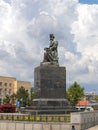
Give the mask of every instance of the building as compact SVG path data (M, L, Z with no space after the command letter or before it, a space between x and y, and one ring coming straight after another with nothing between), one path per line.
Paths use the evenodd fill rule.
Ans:
M85 97L88 101L94 103L92 102L96 102L95 99L96 95L97 95L95 91L91 91L93 92L87 92L85 93Z
M0 100L3 100L6 95L10 95L9 96L13 94L16 94L18 89L21 87L24 87L30 94L31 83L29 82L21 81L17 81L16 78L12 77L8 77L0 76Z
M89 111L94 111L94 107L93 109L92 105L90 105L88 101L84 99L85 100L82 100L78 101L76 108L77 110L82 111L86 111L84 112Z

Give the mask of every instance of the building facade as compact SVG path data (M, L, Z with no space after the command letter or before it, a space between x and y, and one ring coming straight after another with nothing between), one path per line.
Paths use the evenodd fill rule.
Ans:
M3 100L4 99L6 95L10 95L9 96L13 94L16 94L18 90L20 87L24 87L25 89L26 90L27 90L30 95L31 83L29 82L21 81L17 81L16 78L12 77L8 77L0 76L0 100Z

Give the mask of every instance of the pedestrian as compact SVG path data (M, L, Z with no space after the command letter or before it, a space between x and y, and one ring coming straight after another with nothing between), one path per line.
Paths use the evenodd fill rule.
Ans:
M76 130L74 125L72 125L72 129L70 130Z

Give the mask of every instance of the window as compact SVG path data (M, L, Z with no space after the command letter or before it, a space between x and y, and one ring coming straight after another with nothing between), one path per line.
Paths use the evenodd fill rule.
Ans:
M7 89L5 89L5 95L7 95Z
M5 83L4 86L7 86L7 83Z
M0 82L0 86L2 86L2 82Z
M9 95L11 95L11 89L9 89Z
M12 87L12 83L9 83L9 86Z
M7 91L7 89L4 90Z
M25 87L21 86L19 87L23 88Z
M2 94L2 90L0 88L0 97Z

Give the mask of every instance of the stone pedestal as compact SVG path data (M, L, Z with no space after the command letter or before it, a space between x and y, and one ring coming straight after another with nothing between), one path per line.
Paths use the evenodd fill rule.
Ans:
M46 65L42 65L36 68L35 67L34 76L34 90L35 88L34 94L35 92L34 98L38 99L39 98L47 98L51 99L54 98L52 99L56 98L54 99L60 98L58 99L63 98L65 99L66 85L66 69L65 67L61 67L53 65L49 65L45 64Z
M65 100L66 86L66 68L64 67L60 67L55 65L41 64L39 67L35 68L34 75L34 101L33 99L34 105L39 105L37 106L41 105L42 107L42 105L47 106L64 106L65 104L65 102L66 98Z

